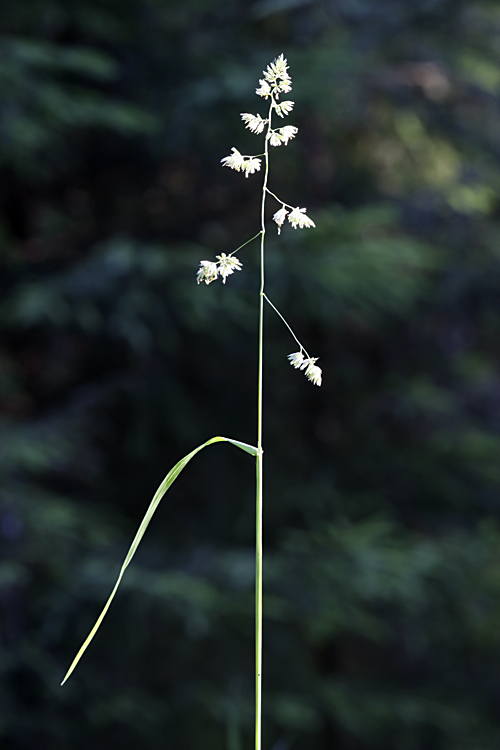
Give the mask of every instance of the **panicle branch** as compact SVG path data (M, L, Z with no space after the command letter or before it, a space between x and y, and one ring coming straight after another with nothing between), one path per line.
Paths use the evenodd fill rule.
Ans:
M288 355L288 359L291 365L296 369L305 370L305 374L308 379L316 385L320 386L322 381L322 370L314 363L320 358L314 358L310 357L306 350L298 339L288 322L281 313L265 294L262 294L264 298L281 319L290 332L293 337L300 348L300 351Z

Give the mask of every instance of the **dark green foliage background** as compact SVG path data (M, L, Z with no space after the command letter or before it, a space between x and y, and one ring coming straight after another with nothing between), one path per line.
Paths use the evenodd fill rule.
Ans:
M500 5L476 0L224 0L3 0L0 24L0 747L4 750L241 749L253 746L253 460L228 445L213 445L194 459L164 500L103 626L74 676L63 689L58 683L107 598L130 540L158 483L178 459L215 434L255 443L258 271L255 245L243 250L244 269L223 285L195 285L197 263L238 246L258 230L260 174L244 179L218 164L233 146L252 154L261 147L239 120L239 112L264 110L253 92L264 65L283 51L290 64L298 139L272 153L271 188L293 205L307 206L317 230L268 234L268 291L325 371L322 389L313 387L285 361L295 346L277 316L267 311L265 358L265 548L264 747L270 750L498 750L500 731Z

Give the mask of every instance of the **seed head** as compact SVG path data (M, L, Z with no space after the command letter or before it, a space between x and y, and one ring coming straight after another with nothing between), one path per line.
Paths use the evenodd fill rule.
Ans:
M264 73L264 80L259 80L260 86L255 93L267 99L269 95L274 95L277 99L281 93L285 93L291 91L291 78L287 72L288 66L287 62L282 53L281 55L268 65Z

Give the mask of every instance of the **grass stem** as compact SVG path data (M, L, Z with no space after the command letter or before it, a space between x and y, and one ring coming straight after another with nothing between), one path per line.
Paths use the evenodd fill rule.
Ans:
M263 476L262 416L263 394L263 344L264 324L265 246L265 206L269 168L269 139L265 137L265 166L262 192L261 215L260 281L259 330L258 359L257 439L256 476L256 570L255 593L255 720L255 750L261 750L262 706L262 576L263 542L262 538ZM268 135L271 128L272 102L269 109L268 126Z

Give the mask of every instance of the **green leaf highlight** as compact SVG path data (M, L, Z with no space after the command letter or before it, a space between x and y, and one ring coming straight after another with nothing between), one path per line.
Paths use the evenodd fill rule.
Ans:
M162 498L183 469L194 456L205 447L217 442L228 442L253 456L258 456L258 449L251 445L233 439L217 436L200 445L176 464L168 473L158 488L139 527L121 568L119 575L111 594L106 603L94 626L75 657L61 684L64 685L76 667L102 622L117 591L126 569L130 563L155 512Z

